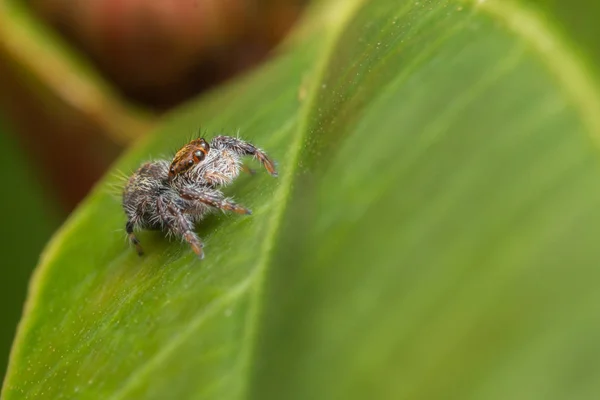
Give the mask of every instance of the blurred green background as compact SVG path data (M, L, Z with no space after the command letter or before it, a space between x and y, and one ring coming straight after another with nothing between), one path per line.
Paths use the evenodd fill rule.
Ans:
M0 319L0 373L4 374L11 343L22 309L25 298L25 290L31 272L45 243L64 216L57 205L54 196L48 188L44 188L40 175L32 167L32 160L18 143L4 118L0 114L0 168L3 184L2 195L0 199L0 209L2 213L2 223L3 235L0 248L2 255L2 267L0 271Z

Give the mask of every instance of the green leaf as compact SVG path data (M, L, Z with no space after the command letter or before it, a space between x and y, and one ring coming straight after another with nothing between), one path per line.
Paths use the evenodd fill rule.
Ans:
M252 75L170 115L154 135L129 152L115 167L128 174L147 158L171 155L199 126L210 132L239 133L267 150L279 162L280 176L276 181L264 173L242 177L226 191L254 211L253 216L215 215L197 228L206 245L206 259L200 263L185 244L166 240L157 231L139 234L148 254L142 260L124 243L124 218L119 202L107 189L118 180L109 175L72 216L48 246L33 281L29 300L11 358L2 398L201 399L356 399L596 399L600 394L600 290L600 245L600 99L596 71L587 64L586 51L572 46L568 29L557 29L550 8L517 1L356 1L314 7L303 27L270 63Z

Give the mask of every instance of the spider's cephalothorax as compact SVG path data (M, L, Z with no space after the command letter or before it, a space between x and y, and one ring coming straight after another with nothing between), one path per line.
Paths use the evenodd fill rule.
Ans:
M274 164L263 151L249 143L237 138L226 136L217 136L211 140L210 144L202 138L191 141L178 151L172 161L158 160L143 164L128 180L123 193L123 207L128 218L126 229L130 241L136 248L139 255L143 254L140 243L133 230L144 229L160 230L181 238L188 242L193 250L199 257L203 259L203 244L193 230L195 223L200 220L209 212L216 209L250 215L250 210L237 204L224 196L218 188L231 183L239 174L243 168L241 158L247 155L257 158L271 175L277 176Z

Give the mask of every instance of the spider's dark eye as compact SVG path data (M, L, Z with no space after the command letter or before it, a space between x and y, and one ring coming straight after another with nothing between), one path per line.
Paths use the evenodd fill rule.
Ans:
M206 154L210 149L210 147L208 143L203 139L201 139L201 143L200 145Z
M194 156L198 161L202 161L205 157L205 153L199 150L198 150L194 153Z
M187 164L189 165L187 166L191 166L195 163L194 162L191 158L190 160L188 160Z
M173 175L175 173L175 169L176 168L172 167L171 166L170 171Z

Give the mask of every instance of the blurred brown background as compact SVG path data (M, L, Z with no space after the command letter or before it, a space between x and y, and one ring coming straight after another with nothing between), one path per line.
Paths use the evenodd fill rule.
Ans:
M43 247L54 231L129 143L146 134L160 115L187 100L261 63L284 37L301 13L307 0L91 0L85 2L66 0L5 0L0 5L0 172L4 186L0 202L3 226L1 283L0 330L0 375L4 375L9 349L22 308L28 279Z

